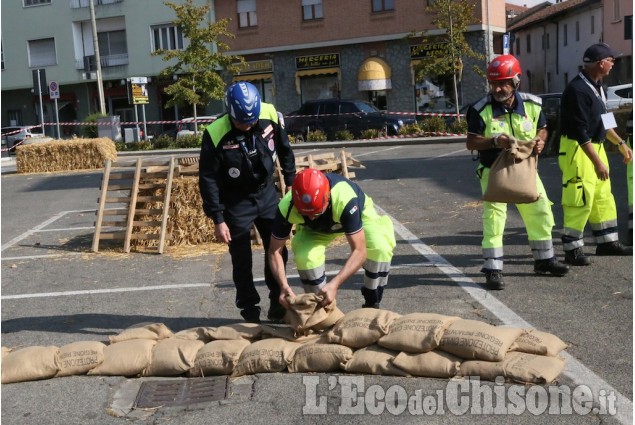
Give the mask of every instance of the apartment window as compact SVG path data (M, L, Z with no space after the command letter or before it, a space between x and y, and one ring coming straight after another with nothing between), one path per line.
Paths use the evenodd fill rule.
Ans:
M32 6L44 4L50 4L51 2L51 0L24 0L24 6Z
M310 20L319 19L323 18L323 4L322 0L302 0L302 10L303 20L307 21Z
M579 21L576 21L575 26L575 37L576 41L579 41L580 39L580 30Z
M394 0L372 0L372 11L374 12L378 12L394 10Z
M527 53L530 53L531 51L531 38L530 34L527 34L526 39L526 49Z
M237 0L237 8L239 27L243 28L246 27L257 26L256 4L256 0Z
M564 24L563 29L563 45L566 46L568 45L568 25L566 24Z
M634 16L630 15L624 17L624 39L627 40L632 40L633 38L632 31L633 33L633 17Z
M30 40L28 42L29 66L32 67L39 67L53 65L57 64L54 38L46 38L48 39Z
M119 31L102 32L98 34L98 41L100 56L111 56L127 54L127 47L125 30L117 30Z
M623 0L613 0L613 19L614 21L618 21L621 19L621 15L620 2Z
M590 29L590 33L593 34L595 34L595 15L591 15Z
M172 25L165 25L163 26L156 26L152 27L153 42L152 51L163 50L182 50L184 46L182 30L178 26Z

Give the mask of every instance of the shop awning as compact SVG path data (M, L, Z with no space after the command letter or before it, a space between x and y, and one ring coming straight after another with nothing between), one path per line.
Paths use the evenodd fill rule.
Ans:
M358 73L358 88L360 91L379 90L391 89L391 68L386 62L379 58L374 57L365 60L360 67Z
M296 71L295 77L296 83L296 91L299 96L301 93L300 78L306 76L327 75L331 75L336 74L338 77L338 82L340 78L340 71L339 67L332 67L330 68L321 68L301 70Z
M233 78L233 82L244 81L254 81L269 80L273 79L273 74L271 73L265 73L261 74L255 74L239 75L235 75Z

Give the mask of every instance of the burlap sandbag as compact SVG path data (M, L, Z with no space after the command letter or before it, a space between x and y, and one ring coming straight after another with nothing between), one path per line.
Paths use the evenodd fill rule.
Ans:
M258 373L264 373L281 372L285 370L292 361L295 350L302 345L279 338L271 338L252 343L244 349L240 356L239 361L231 376L239 376Z
M58 361L59 371L56 376L60 377L64 376L79 375L85 374L90 370L96 367L102 363L104 359L104 350L106 345L98 341L81 341L68 344L59 348Z
M151 339L132 339L109 345L104 348L104 361L98 366L88 371L87 375L131 376L140 376L149 365L152 357L152 350L158 341Z
M323 297L313 293L307 293L292 297L287 297L287 301L289 302L290 308L287 312L286 319L287 323L294 329L299 332L307 331L311 329L318 330L325 329L332 326L345 315L337 306L335 301L323 308L318 305L323 299Z
M481 380L495 381L496 377L503 376L506 380L510 380L522 383L535 384L550 384L555 381L562 372L564 368L565 362L558 357L544 356L518 352L511 352L506 355L504 360L499 362L475 361L467 361L462 363L460 369L461 376L479 376Z
M206 344L202 341L176 338L172 337L158 342L153 349L151 361L149 365L143 372L143 376L173 376L180 375L187 372L194 366L198 351Z
M494 382L498 376L505 378L504 361L497 362L493 362L478 360L469 360L461 363L459 374L466 377L478 377L483 381L490 381Z
M456 355L464 359L474 359L490 361L502 361L510 347L523 331L522 329L497 326L493 326L483 322L472 320L461 319L452 323L445 331L439 345L439 349Z
M522 383L543 384L550 384L555 381L562 372L564 368L565 364L564 360L558 357L545 356L516 352L510 352L506 357L503 363L506 377L511 380Z
M388 334L380 338L378 342L380 346L394 350L415 353L423 353L437 348L445 330L451 323L459 319L459 317L449 316L431 313L412 313L394 320L390 326Z
M10 352L2 359L1 382L3 384L28 381L52 378L56 375L59 370L57 359L59 348L55 346L32 346Z
M423 353L414 354L403 352L399 353L392 361L393 365L406 372L414 376L441 378L447 378L454 377L458 373L461 363L461 359L451 354L436 350Z
M298 348L295 352L292 363L288 366L289 372L293 373L304 372L334 372L342 369L353 356L353 350L349 347L337 344L306 344Z
M1 347L2 351L1 358L4 359L4 357L12 351L10 348L6 347L2 346L4 347Z
M190 376L195 377L218 375L228 375L233 372L239 360L241 353L247 346L251 344L248 340L240 339L234 340L220 340L209 342L199 349L195 359L194 365L188 372Z
M152 323L148 324L140 324L134 325L126 329L117 335L109 336L110 343L112 344L135 339L144 339L159 340L171 337L174 333L162 323Z
M179 339L198 340L207 343L211 341L210 333L216 328L208 327L196 327L187 329L174 333L174 337Z
M531 154L535 145L535 140L527 141L516 141L512 139L511 148L502 150L490 169L487 188L483 196L483 200L493 202L516 203L529 203L537 201L539 197L537 189L537 170L538 156Z
M399 353L382 347L375 344L358 350L354 352L352 358L342 367L345 371L350 373L367 374L390 376L408 376L407 372L399 368L393 364L393 360Z
M302 343L302 344L315 341L321 337L321 334L310 329L302 332L298 332L292 328L285 326L277 327L265 325L261 325L262 329L261 339L272 338L282 338L288 341Z
M526 329L515 341L510 348L510 351L516 351L534 354L538 355L555 356L563 350L567 348L567 344L558 337L550 333L540 331L533 329Z
M236 324L222 326L215 328L210 328L208 334L211 340L221 340L244 339L251 341L253 341L261 338L262 332L262 328L260 324L248 323L240 323Z
M328 339L330 343L342 344L352 348L361 348L369 346L376 343L380 338L387 334L393 321L402 316L391 311L371 308L362 308L346 313L327 334Z

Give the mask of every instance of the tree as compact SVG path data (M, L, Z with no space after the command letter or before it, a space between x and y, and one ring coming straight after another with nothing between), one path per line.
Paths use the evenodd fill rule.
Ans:
M210 11L210 2L203 6L195 6L192 0L186 0L183 4L179 4L167 1L164 4L174 10L177 18L172 22L181 29L184 37L190 42L183 50L157 50L152 54L161 56L164 61L177 60L174 64L167 67L159 73L159 77L168 80L172 80L174 76L179 76L174 83L165 88L165 93L171 96L170 100L166 102L165 108L187 105L206 105L211 99L223 99L225 91L225 83L222 78L220 71L226 69L235 73L237 69L234 63L241 63L245 60L240 56L227 55L223 53L229 50L229 46L219 40L220 36L231 39L235 36L227 30L228 19L222 19L208 25L205 21ZM196 106L194 112L196 118Z
M463 68L463 58L470 57L477 60L484 60L485 56L472 50L465 38L468 25L475 22L475 3L467 0L435 0L425 9L428 13L436 15L432 22L438 29L442 30L443 34L431 36L425 33L418 34L423 38L423 44L419 51L423 50L426 45L434 44L434 49L426 50L426 55L415 69L417 81L421 81L427 76L443 76L452 77L456 111L457 115L459 111L457 80L460 80ZM482 70L475 67L477 73L482 74Z

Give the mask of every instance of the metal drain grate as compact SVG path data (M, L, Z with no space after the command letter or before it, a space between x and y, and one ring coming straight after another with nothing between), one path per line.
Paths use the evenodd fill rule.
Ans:
M135 407L140 408L153 408L165 406L175 406L188 405L198 403L223 400L227 397L228 376L220 376L218 377L194 378L180 380L160 381L151 381L143 382L140 388L135 401Z

